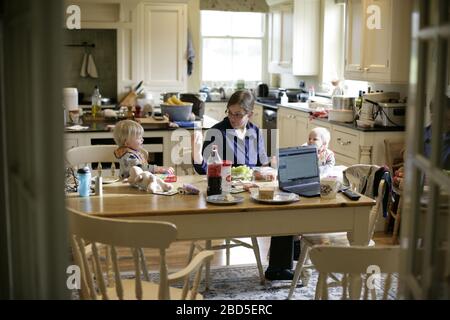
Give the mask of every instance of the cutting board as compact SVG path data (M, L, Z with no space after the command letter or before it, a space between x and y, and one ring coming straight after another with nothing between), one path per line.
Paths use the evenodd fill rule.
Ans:
M164 116L164 120L156 120L152 117L142 118L135 118L135 121L139 123L145 128L165 128L169 126L169 121L168 117Z

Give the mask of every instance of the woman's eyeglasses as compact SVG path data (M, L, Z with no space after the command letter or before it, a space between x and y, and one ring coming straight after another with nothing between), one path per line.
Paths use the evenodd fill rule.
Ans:
M239 112L235 113L230 112L227 108L227 110L225 110L225 114L229 116L227 117L231 117L240 119L244 118L247 114L248 113L243 113Z

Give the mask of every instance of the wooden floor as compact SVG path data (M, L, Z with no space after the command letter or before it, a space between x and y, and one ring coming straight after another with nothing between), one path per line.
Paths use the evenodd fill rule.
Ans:
M170 246L167 252L167 263L170 270L176 270L185 266L187 262L187 257L191 242L176 242ZM231 249L230 260L230 265L251 264L256 262L254 255L252 250L242 247L235 248ZM270 237L259 237L258 241L260 248L262 264L268 264L268 259L267 254L270 244ZM158 261L159 252L155 250L145 250L145 254L147 261L150 270L157 270L159 265L159 259ZM392 245L392 235L381 232L376 232L373 238L376 245ZM225 250L218 250L211 264L213 266L226 266L226 259ZM119 266L120 270L124 271L128 270L132 270L132 259L120 259ZM119 250L119 256L124 256L129 255L126 250ZM242 240L251 243L250 238L243 238ZM222 241L214 241L213 244L220 244Z

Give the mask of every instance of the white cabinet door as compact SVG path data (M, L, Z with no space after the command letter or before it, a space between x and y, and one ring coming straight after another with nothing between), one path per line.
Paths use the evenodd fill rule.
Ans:
M294 0L293 39L292 71L293 75L311 76L319 74L319 63L320 17L320 0Z
M346 13L346 46L345 69L346 72L352 72L353 79L361 77L362 79L363 57L363 30L362 26L365 21L364 4L364 0L352 0L347 2Z
M278 6L272 7L268 15L269 19L269 55L268 53L269 63L268 68L270 73L288 73L292 72L292 59L293 27L293 8L292 4L284 4Z
M186 68L187 22L187 5L174 3L161 4L145 3L140 4L139 36L141 49L139 51L139 59L138 59L145 85L155 90L185 90L186 86Z
M409 78L412 0L397 1L393 0L348 0L346 8L346 40L345 63L345 78L349 80L359 80L382 83L407 83Z
M375 10L379 8L380 18L380 26L372 29L365 27L366 31L364 45L364 66L363 70L367 72L367 76L370 78L371 74L378 73L388 74L390 69L390 59L391 47L390 34L392 31L392 19L391 0L369 0L366 7L370 13L374 15L378 13L375 11L370 11L371 6Z

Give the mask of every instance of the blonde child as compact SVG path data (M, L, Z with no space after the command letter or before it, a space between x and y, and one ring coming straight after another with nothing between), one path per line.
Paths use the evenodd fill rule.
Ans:
M327 167L331 167L335 165L335 159L334 152L328 149L329 143L331 138L330 133L326 128L318 127L311 130L309 134L308 141L305 145L315 145L317 148L319 169L322 171Z
M120 166L120 177L123 179L128 178L130 174L130 170L133 166L137 166L141 168L145 171L148 171L155 174L173 174L174 172L173 168L169 167L169 168L160 167L156 165L152 165L148 163L148 152L142 148L144 131L142 126L137 122L130 120L124 120L116 123L113 134L115 142L119 147L114 152L115 157L118 159Z

